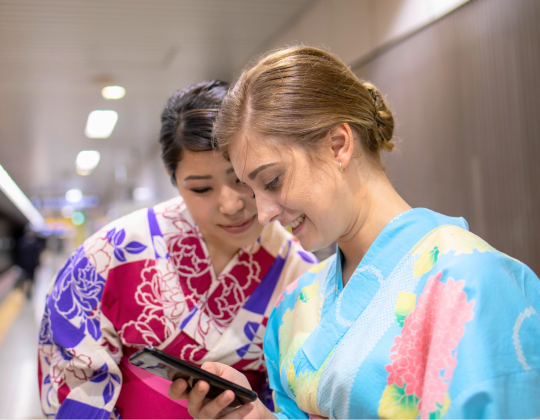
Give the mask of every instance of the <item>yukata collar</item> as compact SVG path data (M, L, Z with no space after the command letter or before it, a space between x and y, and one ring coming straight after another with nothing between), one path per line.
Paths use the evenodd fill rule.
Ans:
M322 316L319 324L306 340L303 345L299 354L303 353L315 370L319 370L334 347L362 313L379 289L381 285L392 272L404 255L412 249L415 244L432 230L442 225L456 225L468 230L468 226L463 218L454 218L442 215L423 208L417 208L403 212L387 223L370 247L346 285L332 302L323 306ZM338 246L335 267L335 272L327 274L333 277L339 292L342 283L341 252Z

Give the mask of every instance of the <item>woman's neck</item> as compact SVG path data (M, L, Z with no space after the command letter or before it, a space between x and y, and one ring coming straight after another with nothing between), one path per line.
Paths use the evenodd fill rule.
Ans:
M229 263L240 249L229 246L218 241L211 237L205 238L205 241L216 277L218 277L224 270Z
M411 208L398 194L384 175L372 180L362 188L354 200L354 208L352 214L350 226L346 234L339 238L337 242L343 255L342 275L344 287L377 237L389 221L401 213Z

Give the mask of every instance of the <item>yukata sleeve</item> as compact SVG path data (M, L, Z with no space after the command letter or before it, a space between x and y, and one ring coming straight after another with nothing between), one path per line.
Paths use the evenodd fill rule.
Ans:
M272 313L269 320L264 340L264 350L270 386L273 392L275 412L276 417L283 419L305 419L309 418L308 414L301 410L296 403L288 394L282 385L279 366L279 343L278 339L279 325L279 321L283 318L278 307L273 309ZM281 301L278 298L278 303Z
M38 357L39 361L38 375L42 408L47 418L113 418L119 416L114 407L119 395L122 377L118 364L121 357L121 346L113 326L101 313L101 299L106 279L98 273L85 253L84 244L74 252L56 276L50 287L46 301L46 306L40 330Z
M502 307L498 309L499 315L497 324L478 325L484 330L492 329L498 336L493 336L486 348L497 350L484 352L477 357L476 363L486 365L487 375L472 382L455 398L447 414L447 418L540 418L540 280L527 266L519 262L506 260L505 265L500 267L498 277L492 277L490 283L506 290L500 293ZM480 303L477 312L490 310ZM484 296L489 292L484 291Z

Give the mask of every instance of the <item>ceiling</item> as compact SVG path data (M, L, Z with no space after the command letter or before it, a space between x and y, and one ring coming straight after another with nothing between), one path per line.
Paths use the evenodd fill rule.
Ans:
M270 41L293 19L312 4L312 0L19 0L0 0L0 163L28 196L63 195L69 188L80 188L86 194L98 194L104 202L116 198L114 170L116 165L125 165L128 170L128 184L131 189L149 174L161 170L157 163L159 151L157 145L160 112L170 94L192 82L214 78L232 80L255 54L262 53ZM111 138L106 139L87 139L83 133L89 112L96 109L110 109L118 111L119 119ZM76 174L75 159L80 150L98 150L101 154L100 164L89 176L83 177ZM101 88L107 84L117 84L126 88L126 97L116 101L107 101L101 97Z

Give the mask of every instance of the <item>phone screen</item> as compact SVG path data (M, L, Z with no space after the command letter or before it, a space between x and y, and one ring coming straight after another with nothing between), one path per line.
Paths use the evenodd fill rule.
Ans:
M168 380L173 381L177 379L182 378L187 380L191 377L186 373L184 373L158 359L150 353L144 352L137 357L129 361L134 365L144 369L156 375Z
M149 346L130 356L129 361L134 365L168 380L173 381L180 378L186 379L190 388L194 386L198 380L203 380L210 384L210 389L207 394L207 398L212 399L218 396L226 390L232 390L237 398L228 407L235 407L257 400L257 394L253 391L245 388L205 371L198 367L176 358L164 352Z

